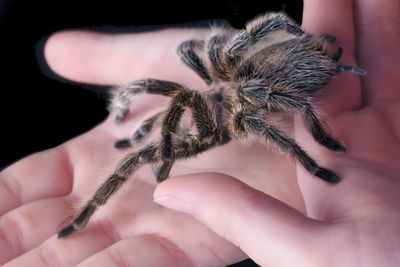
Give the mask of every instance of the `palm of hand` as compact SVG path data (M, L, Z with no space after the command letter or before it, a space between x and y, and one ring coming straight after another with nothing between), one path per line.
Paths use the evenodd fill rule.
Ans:
M4 203L0 208L2 214L11 211L1 218L3 226L17 224L16 231L3 232L1 262L16 258L10 264L20 265L26 263L61 262L65 265L76 264L114 243L113 259L120 262L123 258L119 253L126 253L123 257L135 257L136 262L152 263L158 266L186 265L190 262L202 266L213 266L242 259L244 255L239 249L215 234L192 217L167 210L153 203L152 195L155 185L153 175L145 170L140 172L97 213L87 228L73 238L61 241L51 238L73 202L89 194L88 189L94 189L110 171L123 153L115 150L112 146L115 139L128 136L143 114L152 112L151 106L145 106L150 102L141 102L128 123L122 126L114 125L111 118L90 132L56 149L33 156L18 163L2 173ZM304 147L309 147L312 155L344 177L353 177L343 180L340 186L334 187L322 184L298 169L298 177L301 193L293 180L294 170L282 161L283 157L254 146L240 146L233 144L208 152L193 164L189 162L176 164L173 175L205 171L214 171L234 176L271 195L301 210L305 209L310 217L335 222L344 227L332 228L332 235L345 235L355 230L368 245L383 241L379 235L373 237L365 233L380 229L380 225L374 222L374 214L382 215L383 208L392 222L399 214L390 210L398 202L393 184L386 182L395 180L398 158L398 125L393 114L399 114L395 102L381 96L377 102L369 88L361 88L358 78L346 76L335 82L325 99L332 99L333 104L327 106L330 128L335 129L334 135L342 137L349 151L342 155L334 155L317 146L301 125L296 124L295 132ZM188 74L188 78L177 77L149 64L140 72L134 69L134 74L127 72L122 77L110 72L113 78L88 76L86 71L69 74L75 79L95 82L128 81L134 78L154 77L181 81L194 88L199 83ZM25 192L22 188L18 197L14 194L17 182L29 183L30 168L35 168L35 177L44 183L38 191ZM379 83L374 75L368 82L371 87ZM361 225L354 218L368 218ZM352 111L365 104L369 106L360 111ZM245 159L237 158L240 154L252 155ZM96 254L85 263L95 262ZM334 243L339 239L332 238L332 246L340 245ZM243 170L242 165L254 167ZM354 240L350 240L352 245L357 245ZM354 62L354 58L343 59ZM370 125L381 125L371 129ZM344 254L351 252L338 250ZM375 69L367 68L370 73ZM20 219L24 224L16 223ZM96 259L101 262L101 255ZM16 257L27 251L25 255Z
M212 266L225 264L244 259L245 255L236 247L217 235L190 216L171 211L154 203L152 194L156 186L155 178L148 167L141 168L108 203L97 212L84 231L64 240L56 240L54 236L67 216L72 215L80 202L84 202L97 187L102 183L127 151L115 149L113 145L116 140L129 136L140 123L163 106L168 105L168 99L162 97L150 96L136 102L126 122L120 126L114 123L114 114L110 115L106 121L89 132L58 147L29 157L6 169L2 174L2 179L9 181L11 189L4 196L7 200L1 211L7 214L1 218L8 226L22 217L33 216L27 225L18 225L3 241L5 247L0 256L0 262L16 258L8 264L18 265L34 261L38 264L44 264L43 259L53 265L60 263L69 266L82 261L100 250L112 245L126 247L137 246L137 252L130 252L137 262L153 260L156 266L173 266L190 262L200 266ZM294 164L290 163L288 157L271 152L256 144L239 145L234 141L227 145L207 152L194 159L175 163L171 176L213 171L236 177L300 210L304 210L302 201L294 175ZM12 194L17 183L29 187L26 182L35 178L37 183L43 186L40 192L19 192L23 197L22 204L19 196ZM144 77L161 77L157 69L152 68L149 72L138 72L133 76ZM182 64L175 62L190 78L195 75ZM195 76L191 82L194 88L202 87L202 82ZM150 245L152 253L163 255L157 258L142 252ZM183 78L168 74L165 79L178 81ZM21 240L14 238L21 233L25 237ZM249 155L244 159L239 156L244 154ZM28 232L35 225L35 232ZM31 168L35 169L34 173L29 172ZM176 47L175 43L170 48ZM22 256L25 251L30 251Z

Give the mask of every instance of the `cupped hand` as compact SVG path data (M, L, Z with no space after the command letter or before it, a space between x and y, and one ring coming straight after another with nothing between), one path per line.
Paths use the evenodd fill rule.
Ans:
M65 220L76 213L99 185L106 179L126 152L114 148L115 141L130 136L146 118L167 107L169 99L152 95L143 97L135 102L126 122L121 125L114 124L115 114L111 114L104 122L90 131L53 149L29 156L0 173L0 263L6 266L104 266L219 266L239 261L247 257L240 249L216 234L191 216L170 210L154 203L152 195L156 185L154 176L146 166L135 174L93 217L85 229L63 240L56 239L56 234ZM182 41L192 37L201 38L208 30L170 29L147 33L110 35L79 31L60 32L50 37L45 48L45 54L49 65L55 72L68 79L88 83L117 85L143 78L163 79L182 83L192 88L200 90L206 86L199 77L180 62L176 54L176 48ZM211 171L235 177L264 192L277 198L302 211L304 207L295 177L295 169L286 156L277 154L255 144L240 145L233 143L204 153L195 159L177 162L172 171L171 176Z
M205 153L196 159L177 163L171 175L181 178L171 178L157 188L154 196L158 203L185 213L175 212L154 204L152 195L156 185L152 174L146 168L135 174L129 181L107 204L99 210L84 230L64 240L56 240L55 234L63 220L74 212L79 202L84 202L110 172L125 152L114 150L113 145L116 139L129 136L142 120L158 111L162 105L167 105L167 99L153 96L137 101L127 122L122 125L115 125L112 116L91 131L54 149L31 156L13 165L0 174L0 262L12 266L51 266L90 265L103 266L118 265L159 266L218 266L240 260L246 257L243 251L263 266L391 266L399 257L399 234L398 169L399 126L395 119L400 110L396 105L399 95L395 73L398 68L398 3L388 0L378 5L373 1L309 1L305 2L303 27L309 32L334 34L345 51L342 62L366 68L370 74L362 80L351 74L341 74L320 97L332 133L344 141L348 149L345 154L334 155L317 145L304 129L301 122L296 122L295 133L299 143L325 166L340 174L343 181L335 186L328 185L306 174L301 167L294 169L285 156L278 155L256 145L241 145L234 143ZM204 35L206 31L199 30L193 31L172 29L149 33L118 35L108 35L85 32L62 32L51 37L46 47L46 57L53 70L65 77L77 81L101 84L119 84L150 77L180 82L192 88L205 87L197 76L180 63L175 54L175 47L183 40Z
M332 132L342 140L348 149L344 154L333 154L315 143L304 128L301 121L295 121L295 134L299 143L324 165L335 171L343 178L336 186L329 186L311 177L298 165L297 176L306 209L306 216L278 200L229 177L214 173L191 175L180 178L173 178L159 185L154 193L155 201L167 207L190 214L239 247L261 266L338 266L342 267L367 266L400 266L400 260L400 121L400 79L398 73L400 65L400 52L398 48L400 41L400 2L396 0L375 1L371 0L337 1L309 1L304 1L303 27L306 31L317 33L329 33L337 36L340 46L344 47L345 55L341 62L360 66L368 71L368 76L362 78L349 74L341 74L321 96L321 109L325 111Z

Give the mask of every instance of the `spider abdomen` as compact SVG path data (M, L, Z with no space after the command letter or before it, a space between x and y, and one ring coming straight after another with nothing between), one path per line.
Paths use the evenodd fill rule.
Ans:
M312 96L317 91L325 86L336 74L337 65L325 51L317 49L316 39L309 37L297 37L281 43L274 44L258 51L240 65L238 69L238 73L243 72L248 74L248 79L264 79L266 84L271 92L276 92L282 94L289 95L296 98L303 98Z

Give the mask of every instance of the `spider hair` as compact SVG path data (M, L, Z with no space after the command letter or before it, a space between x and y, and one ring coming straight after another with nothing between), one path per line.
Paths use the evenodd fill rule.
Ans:
M338 64L343 52L341 47L332 56L328 49L336 42L336 37L329 35L315 36L305 32L289 17L283 13L267 13L248 22L244 29L239 30L224 26L213 30L208 38L203 40L193 39L182 42L177 48L177 54L183 63L199 75L210 88L205 94L174 82L152 79L139 80L116 89L111 102L111 110L116 111L116 123L122 123L126 117L133 100L141 94L157 94L171 97L171 102L168 109L145 120L136 132L130 138L119 140L114 145L118 148L128 148L139 142L143 142L155 126L161 125L161 131L159 140L127 154L109 177L100 187L75 219L58 233L58 237L62 238L84 227L98 207L105 204L108 200L141 165L148 164L152 165L158 183L167 179L175 161L195 156L214 147L223 145L234 139L245 140L251 135L255 135L276 145L279 149L288 153L306 170L312 175L329 183L337 183L340 179L336 173L321 166L294 140L276 126L268 116L281 112L289 114L299 113L303 117L305 125L316 142L334 152L345 152L345 146L334 138L326 131L312 100L317 92L321 90L339 73L350 72L366 76L366 71L358 67ZM195 129L186 128L181 125L182 116L186 110L191 110Z

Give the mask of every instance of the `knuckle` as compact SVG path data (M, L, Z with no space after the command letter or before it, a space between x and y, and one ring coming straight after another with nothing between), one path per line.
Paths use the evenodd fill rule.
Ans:
M21 187L19 183L17 181L18 179L9 172L5 173L6 172L1 173L3 174L0 178L0 192L6 194L7 203L13 202L17 205L21 204L22 202L21 191Z

